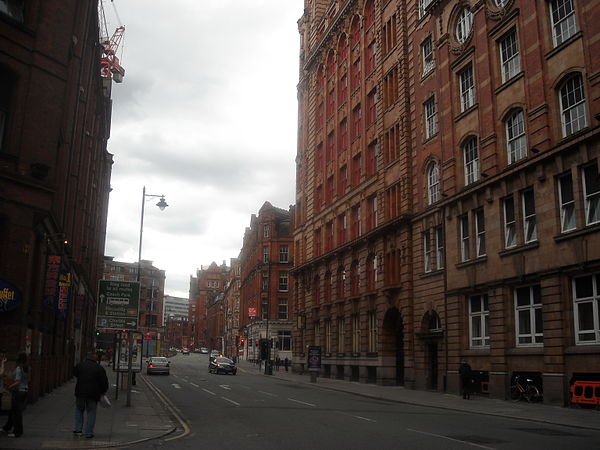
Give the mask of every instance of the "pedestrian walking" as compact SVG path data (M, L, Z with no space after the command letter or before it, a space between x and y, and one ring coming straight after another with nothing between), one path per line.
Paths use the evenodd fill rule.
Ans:
M289 359L286 357L284 360L284 367L286 372L288 372L289 363Z
M5 395L6 391L4 387L5 381L5 364L7 360L6 356L6 352L4 350L0 350L0 408L1 410L3 395Z
M472 379L472 370L470 366L465 359L463 359L459 368L459 373L461 382L461 386L463 397L463 399L470 399Z
M6 389L11 392L11 398L12 402L11 407L7 421L2 430L9 435L7 437L20 437L23 433L23 412L26 406L27 400L28 385L31 377L31 373L26 354L21 352L16 359L16 367L12 374L12 379L5 381Z
M76 365L74 369L74 375L77 379L75 390L76 401L75 412L74 429L73 434L78 435L84 434L85 438L93 438L98 403L100 399L108 390L109 385L107 376L105 370L98 361L97 353L91 352L87 355L85 360ZM84 414L85 416L85 426L84 423Z
M275 361L276 370L279 371L279 369L281 364L281 360L278 356Z

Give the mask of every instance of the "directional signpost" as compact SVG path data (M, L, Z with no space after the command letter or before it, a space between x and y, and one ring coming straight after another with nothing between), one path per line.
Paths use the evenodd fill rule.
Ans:
M118 330L137 330L138 326L140 282L101 280L99 280L99 296L96 325L98 328Z

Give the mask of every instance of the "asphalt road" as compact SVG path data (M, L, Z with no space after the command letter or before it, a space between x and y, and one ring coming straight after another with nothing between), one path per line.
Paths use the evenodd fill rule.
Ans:
M320 388L316 385L298 384L266 376L254 371L238 370L237 376L208 374L208 355L192 354L188 356L178 355L172 359L171 374L167 376L156 375L147 378L169 401L188 429L183 437L171 436L165 440L152 442L153 448L185 450L194 448L235 449L443 449L600 449L600 432L548 425L530 422L383 401Z

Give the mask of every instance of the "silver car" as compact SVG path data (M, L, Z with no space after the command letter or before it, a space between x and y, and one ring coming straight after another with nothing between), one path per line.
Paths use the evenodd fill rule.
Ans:
M160 357L156 356L154 357L150 357L147 361L147 365L146 372L148 375L155 374L164 374L169 375L170 371L170 364L169 360L165 357Z

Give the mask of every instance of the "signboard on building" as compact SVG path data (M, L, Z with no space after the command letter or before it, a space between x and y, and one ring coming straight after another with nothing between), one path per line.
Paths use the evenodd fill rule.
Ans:
M17 288L10 284L4 281L0 280L0 312L7 312L16 309L21 303L21 292Z
M96 324L97 328L121 330L136 330L138 326L139 300L140 292L140 282L101 280L99 282L99 295Z
M316 371L318 372L321 368L321 346L309 346L308 351L308 371Z
M57 315L59 319L65 319L67 315L69 307L69 302L71 287L71 273L66 270L64 266L63 255L51 254L47 256L46 265L46 272L44 288L44 305L47 309L51 310Z
M249 307L248 310L248 317L257 317L257 309L254 307Z

